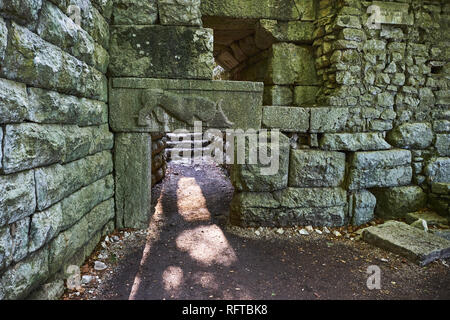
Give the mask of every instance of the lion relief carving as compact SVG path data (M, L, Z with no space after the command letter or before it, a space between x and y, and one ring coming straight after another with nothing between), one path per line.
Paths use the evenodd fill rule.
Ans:
M177 94L158 89L149 89L142 92L141 99L142 108L139 113L138 120L138 125L144 127L150 125L150 120L158 107L162 108L168 115L193 127L195 121L200 121L205 122L209 127L224 128L231 128L233 124L224 113L222 109L222 104L223 100L218 101L217 103L207 98L191 95Z

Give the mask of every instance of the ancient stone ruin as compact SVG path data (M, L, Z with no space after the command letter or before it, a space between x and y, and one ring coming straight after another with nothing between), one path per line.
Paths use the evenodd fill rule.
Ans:
M235 189L230 215L231 223L242 226L286 226L305 225L324 226L361 225L376 217L398 218L427 207L448 219L450 215L450 2L443 0L400 0L392 1L322 0L4 0L0 2L0 299L17 299L31 296L49 284L64 278L67 265L81 265L105 234L116 228L145 228L152 213L150 200L151 187L164 177L166 134L178 129L192 129L196 121L202 121L204 129L280 130L279 170L274 175L260 175L259 164L237 164L232 166L231 179Z

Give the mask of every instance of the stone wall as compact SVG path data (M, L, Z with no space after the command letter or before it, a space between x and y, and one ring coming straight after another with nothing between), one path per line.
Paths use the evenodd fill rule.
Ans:
M151 179L152 187L159 182L165 177L165 173L167 168L167 157L166 153L167 139L166 135L162 133L156 133L152 135L152 177Z
M384 218L403 217L410 212L429 206L449 217L447 187L450 180L449 133L449 14L450 6L442 1L383 1L321 0L315 2L315 28L311 36L314 67L309 63L304 67L304 61L311 61L307 40L291 38L294 23L300 26L301 18L296 21L260 21L257 30L263 28L272 36L272 47L261 54L256 63L238 71L243 78L264 81L266 87L262 123L265 128L279 128L290 140L291 147L284 149L282 175L272 177L261 191L257 188L239 189L232 203L232 218L235 223L243 225L284 225L307 224L336 226L351 223L358 225L369 221L376 215ZM374 4L381 7L382 12L400 10L404 13L374 30L367 27L368 7ZM259 186L261 181L253 166L235 166L236 185ZM303 33L298 31L295 35L304 35L307 29L303 26ZM256 32L255 40L263 38ZM437 188L435 182L443 183Z
M109 19L112 1L5 0L0 2L0 299L15 299L24 298L34 291L33 295L38 295L42 288L48 289L47 281L61 290L65 267L71 264L81 264L100 240L100 236L114 228L114 187L112 154L113 138L108 126L107 81L105 74L109 60L108 48L109 42ZM80 26L70 19L71 14L68 10L70 4L80 7Z

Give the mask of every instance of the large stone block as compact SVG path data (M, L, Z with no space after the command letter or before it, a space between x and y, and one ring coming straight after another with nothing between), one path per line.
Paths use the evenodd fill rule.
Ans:
M8 42L8 46L0 74L9 79L16 80L27 84L33 86L56 90L70 94L74 94L104 101L107 99L107 84L106 77L99 71L63 51L59 48L43 40L37 35L27 29L12 22L9 29Z
M417 211L426 207L427 199L426 193L418 186L402 186L404 187L399 187L376 189L372 191L377 199L377 203L375 213L378 217L387 218L404 218L408 213Z
M424 149L430 146L433 141L433 136L432 127L430 123L406 123L397 127L393 130L387 135L387 140L392 144L397 147L415 149Z
M406 224L398 221L389 221L381 225L370 227L363 230L362 237L365 241L381 248L391 251L407 258L420 265L425 265L437 259L444 259L450 256L450 241Z
M12 260L12 240L9 228L8 226L3 226L5 227L0 227L0 271L2 271L9 266ZM1 288L0 290L0 297L1 295Z
M107 71L102 66L105 62L99 61L95 61L95 57L94 52L96 48L94 39L84 30L80 27L56 6L48 2L45 2L42 7L40 14L39 22L36 29L37 34L43 39L57 46L70 54L103 72ZM107 53L101 55L105 58L107 57ZM101 50L100 47L96 50ZM98 66L96 62L100 63Z
M158 9L157 0L149 0L145 1L139 0L117 0L114 2L113 13L113 25L150 25L155 24L158 18Z
M23 299L34 289L44 282L49 277L48 260L48 250L44 248L16 264L5 272L0 279L0 300L10 300Z
M301 225L340 226L345 223L347 209L346 194L345 190L338 188L288 188L274 193L244 192L235 194L232 200L230 216L232 223L244 226L288 226Z
M290 149L289 140L286 136L280 133L278 145L272 145L272 136L267 139L267 144L261 143L249 142L249 145L259 145L253 150L248 150L251 148L245 147L245 163L241 163L233 165L231 175L231 180L236 190L243 191L250 191L259 192L280 190L286 187L288 182L289 158L289 153ZM260 151L263 147L268 150L267 154L271 161L268 165L261 162ZM239 139L244 140L245 135L236 138L237 154L244 152L239 146ZM252 154L257 163L255 164L250 164L250 155ZM270 172L264 173L264 171L272 171L269 169L274 169L274 172ZM276 148L278 148L279 158L276 154Z
M110 64L109 69L113 77L148 77L167 78L212 79L212 73L214 68L213 45L213 34L211 29L184 27L170 27L153 25L151 26L116 26L112 28L111 35Z
M361 191L353 193L349 195L349 213L352 224L358 226L366 223L370 221L374 218L374 211L376 204L377 199L372 193L366 190L361 190Z
M202 26L202 19L201 21L202 14L200 8L201 0L158 0L158 5L160 21L162 25L183 25Z
M16 172L22 170L59 162L64 158L65 152L65 138L63 130L60 126L53 126L25 123L17 125L7 125L5 129L4 146L4 172L9 173Z
M396 150L357 152L350 159L349 170L348 185L350 190L371 188L376 187L388 187L405 185L410 183L412 178L411 156L411 152L407 150L394 149Z
M287 106L292 104L293 100L293 94L291 88L287 86L265 86L264 89L263 100L263 104L269 106Z
M319 87L315 86L296 86L294 90L294 104L298 106L314 104L316 101L316 95L318 91Z
M0 185L2 188L2 192L0 192L0 227L6 224L12 223L30 215L35 211L36 205L36 199L34 174L33 171L27 171L14 174L3 176L5 175L0 176Z
M268 49L273 43L278 42L313 43L314 24L312 22L296 21L288 21L290 22L263 19L258 22L256 31L255 40L256 45L261 49Z
M108 106L103 102L67 95L61 94L57 92L36 88L28 88L29 102L28 113L26 117L29 121L41 123L75 124L81 126L87 126L107 123L108 119Z
M274 129L279 129L284 132L307 132L309 129L309 109L297 107L268 106L267 106L263 107L263 112L262 123L264 127Z
M230 81L212 81L190 80L113 78L110 93L110 124L114 132L171 132L175 130L184 128L193 129L195 119L201 120L203 128L216 128L257 129L261 127L262 100L263 84L257 83Z
M98 205L87 214L76 224L71 228L59 234L49 245L49 265L50 273L54 273L59 270L70 259L76 254L78 250L84 247L114 216L114 199L110 199Z
M0 124L7 123L20 122L24 120L26 116L28 104L28 98L25 85L21 83L11 81L4 79L0 79Z
M297 45L290 43L275 43L265 55L265 59L263 59L240 72L240 77L245 80L252 81L261 81L266 84L287 85L314 85L318 84L317 74L315 68L315 63L311 47Z
M43 168L35 169L37 202L39 211L49 207L53 204L65 198L79 189L96 181L112 172L113 166L111 152L106 151L63 165L58 164Z
M246 1L236 0L209 0L207 1L202 1L201 6L201 11L203 16L224 17L232 18L263 19L288 20L298 20L300 16L299 10L296 4L299 0L294 1L288 0L250 0Z
M428 179L429 183L436 183L440 182L445 183L450 183L450 158L446 157L440 157L438 158L434 158L429 161L425 167L424 172Z
M311 121L310 132L337 132L341 131L345 128L347 121L350 116L349 110L348 108L320 107L310 109L311 115Z
M319 142L320 147L326 150L349 151L354 151L379 150L390 149L391 147L385 140L381 133L325 133L322 137Z
M26 0L22 1L12 0L3 0L0 4L0 10L5 16L10 17L19 22L23 24L26 24L34 22L38 19L38 15L42 5L43 0Z
M35 213L32 217L30 229L30 236L29 251L33 252L37 250L52 239L61 231L61 227L63 218L63 214L61 208L61 203L58 203L53 206L42 212Z
M8 125L5 130L4 147L4 172L9 173L15 172L26 169L57 163L63 163L79 159L87 155L99 152L106 149L111 149L113 145L113 135L109 131L108 125L80 128L77 126L42 125L38 124L25 123L18 125Z
M63 217L61 223L61 230L65 230L80 220L83 216L89 212L100 203L112 197L114 193L114 180L112 175L108 175L108 176L97 181L83 188L62 200L61 204Z
M116 226L119 228L127 227L136 228L146 228L150 219L151 209L151 149L152 145L151 140L151 135L147 133L120 133L115 136L114 162L115 164L115 196L117 213L116 214Z
M337 152L330 152L314 150L291 150L289 173L289 186L294 187L336 187L342 184L344 179L345 167L345 154Z

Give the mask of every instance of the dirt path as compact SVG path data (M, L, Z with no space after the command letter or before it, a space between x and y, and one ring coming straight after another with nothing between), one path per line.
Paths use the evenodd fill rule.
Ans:
M260 229L257 236L254 229L244 229L228 226L226 220L233 191L228 178L220 168L204 166L189 167L171 164L168 176L161 185L155 188L153 198L156 203L155 212L146 238L128 245L125 240L123 249L126 253L107 274L95 295L82 294L82 298L97 299L418 299L450 299L450 269L440 260L423 269L393 254L380 250L362 242L334 236L330 234L301 236L293 229L286 229L281 235L274 229ZM381 269L382 290L368 290L366 284L368 275L366 271L369 265L378 265Z

